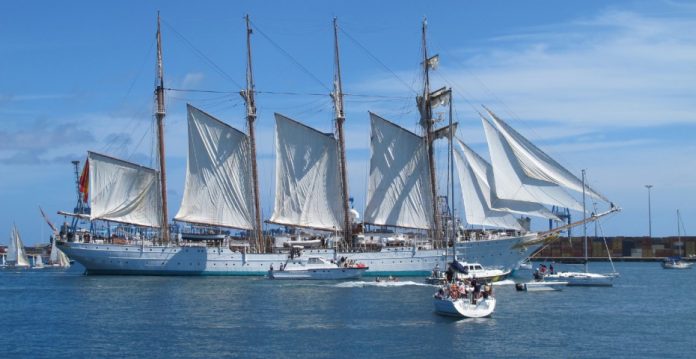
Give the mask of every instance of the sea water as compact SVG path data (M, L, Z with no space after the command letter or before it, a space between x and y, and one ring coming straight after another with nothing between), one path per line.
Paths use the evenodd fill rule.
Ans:
M2 312L0 335L0 358L101 358L110 357L165 358L195 358L228 357L251 358L599 358L693 358L696 354L696 270L665 270L654 263L616 263L620 275L612 288L591 288L569 287L557 292L518 293L512 285L497 285L494 290L498 303L492 319L458 320L437 315L433 311L432 296L436 288L422 283L425 278L399 278L399 282L377 283L371 278L349 282L276 281L261 278L204 277L88 276L77 265L67 271L49 270L0 271L0 308ZM604 273L611 269L608 263L591 263L591 270ZM522 271L515 280L527 280L532 274Z

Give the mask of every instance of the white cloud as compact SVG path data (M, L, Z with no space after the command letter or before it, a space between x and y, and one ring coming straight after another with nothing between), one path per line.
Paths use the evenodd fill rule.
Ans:
M181 82L181 88L184 89L196 89L197 86L203 81L204 77L205 77L203 73L199 72L191 72L193 73L188 73L186 74Z

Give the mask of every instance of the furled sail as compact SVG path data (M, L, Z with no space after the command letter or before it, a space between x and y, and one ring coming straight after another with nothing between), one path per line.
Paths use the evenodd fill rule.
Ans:
M538 203L502 199L498 197L496 190L492 166L485 160L460 140L456 139L461 153L457 152L456 164L460 174L460 178L463 170L468 175L475 179L474 185L480 187L485 196L485 205L491 210L538 217L558 221L561 220L545 207ZM464 198L465 206L468 201L475 200L474 198ZM470 206L475 206L475 203L471 203ZM484 224L468 222L472 224Z
M339 170L337 141L332 134L323 133L279 114L275 114L276 124L276 185L274 210L269 222L279 224L328 230L343 230L343 215L342 194Z
M511 127L504 121L498 117L490 110L486 109L491 118L495 124L499 132L503 135L510 146L513 154L527 176L540 180L550 182L580 193L583 193L583 185L582 181ZM602 195L585 185L585 193L590 196L604 201L608 203L610 202Z
M91 207L90 218L159 228L161 224L159 188L159 176L156 170L125 161L88 151L89 169L89 195Z
M488 120L482 117L482 121L488 144L491 161L496 192L500 198L511 200L541 203L573 209L582 212L582 205L559 186L555 183L528 176L513 151L505 136L498 131Z
M367 201L365 212L365 222L371 224L423 229L431 229L433 225L432 210L432 196L430 192L430 177L425 139L375 114L370 113L371 121L371 154Z
M179 221L253 230L253 208L249 161L249 144L247 135L200 110L187 104L189 146L185 187L181 205L175 219Z
M29 260L26 254L24 246L19 233L15 226L13 226L11 233L10 241L7 252L7 262L17 267L29 267L30 265Z

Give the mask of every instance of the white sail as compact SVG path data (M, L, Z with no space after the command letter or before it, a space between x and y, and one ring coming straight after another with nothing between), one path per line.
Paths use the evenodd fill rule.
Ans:
M498 197L496 190L492 166L485 160L460 140L457 140L461 154L457 153L460 157L456 158L456 164L460 174L463 171L470 171L476 180L474 184L478 185L486 196L484 205L495 211L502 211L516 214L533 216L557 221L561 220L545 207L538 203L502 199ZM465 204L474 199L465 198Z
M491 208L491 188L477 174L472 165L459 151L454 151L454 156L460 184L462 198L464 206L465 216L466 222L471 225L475 225L490 226L509 229L519 230L523 230L523 228L512 214L505 211L498 211Z
M187 105L188 115L188 129L189 147L185 187L181 205L175 219L180 221L244 229L253 229L253 208L249 158L249 147L248 136L191 105Z
M50 264L54 266L63 267L69 267L70 265L68 257L57 247L56 242L58 242L54 239L52 244L51 253L49 259Z
M541 203L573 209L582 212L582 205L559 186L553 183L528 176L519 162L506 138L486 119L482 117L482 121L488 144L493 172L493 176L497 195L501 198L511 200Z
M371 154L367 201L365 212L365 223L423 229L431 229L433 225L432 210L432 196L430 192L430 176L425 139L405 129L370 112L371 122Z
M161 222L158 172L153 169L93 152L88 152L89 168L89 193L91 208L90 218L126 223L150 227L161 227Z
M341 184L339 175L338 148L337 142L332 134L325 134L279 114L275 114L276 124L276 168L275 201L274 210L269 222L286 225L329 230L343 230L343 213Z
M40 269L45 267L44 266L43 259L41 255L36 255L34 258L34 268Z
M30 265L29 260L26 254L24 246L19 233L17 229L13 226L11 234L10 242L8 247L7 256L7 263L16 267L29 267Z
M511 127L504 121L498 117L490 110L486 109L491 118L499 131L505 138L512 149L515 157L527 176L540 180L557 184L558 185L580 193L583 193L583 185L582 181ZM589 196L602 200L609 203L609 200L585 184L585 193Z

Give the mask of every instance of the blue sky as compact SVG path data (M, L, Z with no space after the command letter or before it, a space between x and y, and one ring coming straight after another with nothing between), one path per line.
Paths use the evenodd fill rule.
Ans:
M367 181L369 110L415 131L418 118L414 97L420 86L420 26L424 15L428 18L430 54L439 53L441 66L432 77L433 87L448 85L455 87L455 114L461 124L459 135L487 158L482 128L475 112L484 103L574 173L586 168L591 185L623 208L623 212L601 222L606 235L647 235L647 184L652 184L653 236L676 235L676 210L680 208L688 235L696 232L696 31L696 4L678 1L446 1L440 2L392 1L270 1L248 2L206 1L193 6L190 2L2 1L0 9L0 238L15 221L27 243L47 242L48 231L37 209L40 204L57 224L62 220L55 211L72 209L76 197L71 159L83 160L88 149L148 164L152 161L152 98L154 78L154 40L156 11L162 11L166 86L171 88L215 90L221 93L168 92L166 133L171 214L177 211L183 188L186 150L185 105L186 101L244 130L244 107L239 95L245 72L245 36L243 16L249 13L256 28L252 39L259 112L258 126L262 200L265 217L270 214L273 195L273 111L330 132L333 109L328 94L333 76L332 17L339 18L344 91L357 96L346 96L349 180L358 211L363 209ZM445 160L444 148L437 153L439 164Z

